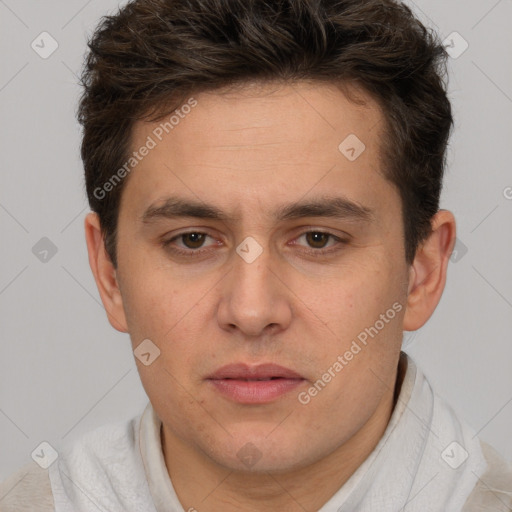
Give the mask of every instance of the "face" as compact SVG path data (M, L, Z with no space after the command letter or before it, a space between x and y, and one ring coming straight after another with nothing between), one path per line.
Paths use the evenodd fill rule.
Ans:
M390 403L401 344L408 278L398 190L384 178L379 146L384 121L378 105L360 91L353 91L366 100L365 106L353 104L334 86L303 83L284 86L258 85L226 93L202 93L165 135L158 123L136 123L133 134L132 150L155 143L130 174L123 192L119 215L116 276L122 298L123 318L134 348L148 338L161 354L147 366L137 361L142 383L163 425L166 442L182 443L223 467L233 469L284 470L303 467L321 459L354 439Z

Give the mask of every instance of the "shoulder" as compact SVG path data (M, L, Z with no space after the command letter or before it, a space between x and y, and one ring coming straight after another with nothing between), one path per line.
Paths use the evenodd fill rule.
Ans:
M62 480L62 470L75 480L87 482L93 478L94 482L107 493L111 491L112 481L118 481L112 476L122 476L126 479L125 486L133 484L135 471L139 465L138 440L140 415L129 419L99 426L83 434L73 442L63 446L56 461L47 469L43 469L33 461L21 467L6 480L0 483L0 512L55 512L54 495L64 494L73 502L75 490L67 487L67 482Z
M39 512L54 512L54 504L48 469L43 469L33 462L31 462L23 466L6 480L0 484L0 512L32 512L36 510Z
M484 512L489 510L493 510L497 512L512 512L512 464L504 459L488 444L483 441L480 441L482 452L487 463L486 469L479 478L477 484L468 498L463 508L462 512Z

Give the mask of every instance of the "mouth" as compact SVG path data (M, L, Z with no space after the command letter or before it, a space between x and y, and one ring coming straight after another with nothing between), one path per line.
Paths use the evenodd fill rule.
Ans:
M290 369L274 364L262 364L255 366L251 366L244 364L231 364L223 367L207 378L217 392L232 401L243 404L262 404L272 402L289 393L305 382L305 378Z

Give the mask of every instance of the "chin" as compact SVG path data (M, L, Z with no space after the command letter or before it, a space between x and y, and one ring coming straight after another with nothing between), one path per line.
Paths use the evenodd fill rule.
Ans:
M207 452L214 461L229 470L254 474L273 472L286 472L303 468L323 456L320 452L316 458L310 451L314 448L310 445L307 453L304 449L304 445L308 443L306 438L300 440L284 431L270 440L268 425L264 432L240 435L240 434L226 440L218 445L216 450L212 453L212 445L208 446Z

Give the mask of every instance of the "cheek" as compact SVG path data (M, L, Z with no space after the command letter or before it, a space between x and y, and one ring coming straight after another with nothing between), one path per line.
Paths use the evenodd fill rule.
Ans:
M174 388L173 375L181 382L194 380L203 354L207 352L214 355L215 347L211 346L212 340L204 333L211 333L212 320L211 297L207 294L213 285L205 281L195 286L177 284L167 271L158 273L143 281L132 274L132 278L123 291L123 298L131 341L134 349L145 339L149 339L160 349L160 355L152 366L167 370L170 374L160 372L164 381L170 379L168 385ZM143 367L141 376L144 381L146 367ZM157 380L154 386L158 386Z
M119 283L130 333L146 336L163 337L183 317L198 303L208 289L207 283L190 282L184 275L177 274L177 269L156 259L154 250L143 245L130 244L119 238ZM130 237L124 236L125 240Z
M355 411L364 402L369 409L376 404L383 391L382 382L376 375L385 381L391 375L401 346L402 322L405 309L397 275L398 270L391 265L382 262L358 266L358 270L345 279L341 279L331 287L323 299L325 307L322 318L329 327L329 342L323 345L322 354L319 359L318 347L311 347L310 358L317 362L317 371L322 372L326 380L332 380L314 407L320 407L321 403L336 410ZM329 370L337 376L330 378Z
M132 273L129 282L123 281L121 289L125 314L133 349L144 339L149 339L158 346L163 355L169 340L180 327L179 319L186 315L186 298L175 289L160 280L153 281L147 274L146 279L140 280Z
M355 267L337 280L333 280L322 295L315 298L322 304L318 307L326 321L337 332L342 333L344 340L357 335L359 331L371 325L397 301L401 299L397 285L397 280L394 276L396 271L391 265L376 261L367 263L361 262Z

